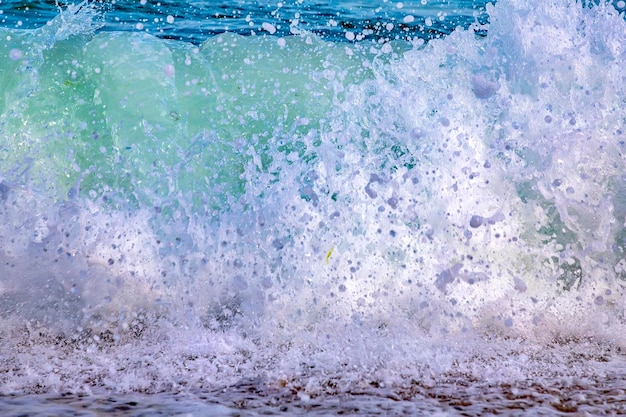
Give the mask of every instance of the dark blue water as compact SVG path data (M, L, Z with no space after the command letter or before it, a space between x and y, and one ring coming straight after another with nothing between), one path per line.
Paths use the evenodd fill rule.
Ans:
M95 2L106 12L102 18L102 30L117 31L145 31L160 37L187 41L200 44L210 36L228 31L244 35L264 34L263 24L270 24L280 36L303 31L309 31L330 40L346 41L346 32L364 39L404 39L416 37L427 39L437 38L448 34L458 27L466 28L473 24L481 26L487 23L488 19L485 9L486 0L474 0L448 1L442 0L394 2L381 0L366 2L343 1L327 2L307 0L265 1L253 2L240 0L227 2L201 1L176 2L172 1L132 1L123 0L112 2ZM43 25L58 13L58 8L53 1L38 1L26 2L6 0L0 6L0 23L7 27L31 28Z

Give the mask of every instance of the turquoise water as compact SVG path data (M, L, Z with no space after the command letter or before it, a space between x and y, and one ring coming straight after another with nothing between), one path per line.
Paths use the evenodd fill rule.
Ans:
M162 2L83 3L66 7L38 1L23 7L4 1L0 4L0 267L0 392L6 413L28 406L39 413L50 402L67 414L79 403L96 410L126 401L128 414L141 404L192 413L232 413L235 408L303 413L335 401L325 412L485 412L494 401L496 410L521 409L530 414L574 411L594 413L623 410L624 288L626 284L624 175L626 27L623 2L584 5L574 2L504 0L498 3L384 2L361 8L349 2L321 6L311 2L234 3L220 8L201 1L175 6ZM224 407L209 411L202 407L217 403Z

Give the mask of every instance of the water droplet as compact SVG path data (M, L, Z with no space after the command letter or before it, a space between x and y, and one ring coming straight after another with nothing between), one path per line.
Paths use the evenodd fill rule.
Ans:
M476 97L480 99L486 99L492 97L496 93L499 88L499 84L497 82L489 80L483 75L477 73L472 79L472 85L473 91Z
M262 29L272 34L276 33L277 29L276 28L273 24L266 22L265 21L262 25Z
M478 215L473 215L470 220L470 227L475 228L477 228L481 226L483 222L483 217Z
M175 74L175 67L171 64L166 64L165 66L164 64L163 70L164 74L168 77L173 77Z
M16 49L11 49L9 53L9 58L14 61L18 60L22 58L23 54L21 50L14 48Z

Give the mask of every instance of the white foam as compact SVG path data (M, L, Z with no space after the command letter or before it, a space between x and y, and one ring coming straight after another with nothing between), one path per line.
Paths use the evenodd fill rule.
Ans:
M571 357L555 361L536 359L545 345L558 357L562 341L600 340L601 347L581 341L573 350L625 346L623 254L619 249L626 208L620 198L623 187L623 116L626 25L611 7L582 8L573 2L503 0L488 10L492 21L487 38L477 38L470 29L418 46L395 60L376 56L366 63L374 75L360 84L337 87L333 115L305 136L277 130L268 148L290 141L302 141L316 158L300 158L273 150L271 161L265 161L250 147L244 195L218 218L198 213L184 217L156 215L154 206L123 210L103 201L52 201L43 191L10 181L3 189L0 235L3 278L0 289L5 308L2 325L25 350L17 353L4 344L2 361L18 368L1 391L33 390L38 384L60 390L89 390L96 386L123 391L157 391L211 386L262 373L304 386L303 395L318 393L330 378L349 386L363 380L399 385L410 376L433 382L452 374L510 382L549 373L567 375ZM54 363L42 367L41 352Z

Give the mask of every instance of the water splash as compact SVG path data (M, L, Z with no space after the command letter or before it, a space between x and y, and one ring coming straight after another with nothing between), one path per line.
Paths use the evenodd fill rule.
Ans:
M576 352L600 352L607 358L624 346L623 167L625 27L623 18L609 4L587 9L572 1L531 4L510 0L487 7L492 21L486 39L461 30L427 44L394 42L363 48L349 44L331 44L309 34L281 39L219 35L199 47L140 34L83 32L60 23L47 47L38 49L40 32L7 31L0 46L7 74L21 76L3 85L0 132L2 142L1 325L11 337L3 341L3 392L64 390L90 392L102 389L150 392L205 389L259 375L308 395L320 395L341 385L344 393L374 382L398 390L409 380L436 382L454 377L508 384L532 378L610 377L612 370L598 370L595 358L580 362Z

